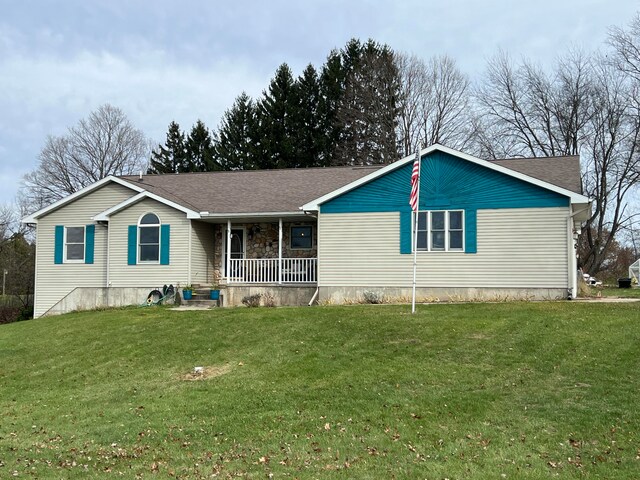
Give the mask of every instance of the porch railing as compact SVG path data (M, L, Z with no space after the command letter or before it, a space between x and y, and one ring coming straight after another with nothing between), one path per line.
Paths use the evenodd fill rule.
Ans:
M317 282L317 258L281 258L282 269L279 273L279 262L278 258L270 258L268 259L230 259L230 273L227 277L228 283L313 283Z

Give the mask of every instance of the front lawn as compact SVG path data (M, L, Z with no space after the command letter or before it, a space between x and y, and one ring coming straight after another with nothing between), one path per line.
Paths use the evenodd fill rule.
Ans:
M258 309L223 309L199 312L178 312L158 307L79 313L0 326L0 478L277 478L450 478L637 478L640 467L640 311L637 304L592 304L573 302L421 305L413 316L408 306L370 306ZM208 379L193 380L192 367L203 366Z
M602 296L605 297L632 298L640 298L640 288L636 287L628 288L606 287L598 290L594 290L595 292L600 291Z

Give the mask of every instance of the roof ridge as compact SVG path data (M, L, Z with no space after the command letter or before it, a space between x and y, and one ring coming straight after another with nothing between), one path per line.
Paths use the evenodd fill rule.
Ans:
M155 174L143 174L143 177L157 177L195 175L226 174L237 173L245 173L252 172L256 173L271 172L296 171L323 170L330 170L349 169L353 170L368 169L378 169L386 166L381 164L379 165L342 165L336 166L314 167L271 168L265 169L230 170L223 170L200 172L161 173ZM128 175L119 175L118 178L125 178L125 179L134 177L138 178L139 174L132 174Z
M495 161L524 160L540 160L544 159L563 158L578 158L579 160L580 154L576 155L557 155L549 156L527 157L518 157L502 158L498 158L490 159L491 162Z

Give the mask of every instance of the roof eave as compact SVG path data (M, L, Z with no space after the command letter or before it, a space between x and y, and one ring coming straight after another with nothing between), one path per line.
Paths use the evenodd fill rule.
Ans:
M149 198L163 204L182 212L185 213L188 219L199 219L202 217L199 213L146 190L143 191L134 196L129 198L110 208L100 213L93 217L93 220L97 222L102 221L109 221L109 218L113 215L144 199Z
M37 224L37 219L73 201L110 182L114 182L138 192L144 191L142 189L120 178L110 175L87 186L41 209L22 219L20 223L29 224Z
M572 203L585 203L591 201L583 195L524 174L508 168L438 144L435 144L420 151L421 158L437 150L457 157L521 180L555 192L568 197ZM303 205L300 209L306 211L318 211L321 204L343 194L405 165L414 160L415 154L403 158L374 172Z

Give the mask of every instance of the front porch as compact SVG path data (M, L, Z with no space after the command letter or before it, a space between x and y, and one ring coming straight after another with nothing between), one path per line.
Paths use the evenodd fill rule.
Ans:
M228 287L251 286L315 287L317 280L317 236L315 219L304 216L296 218L242 219L229 219L224 223L214 224L214 248L213 257L214 283Z

